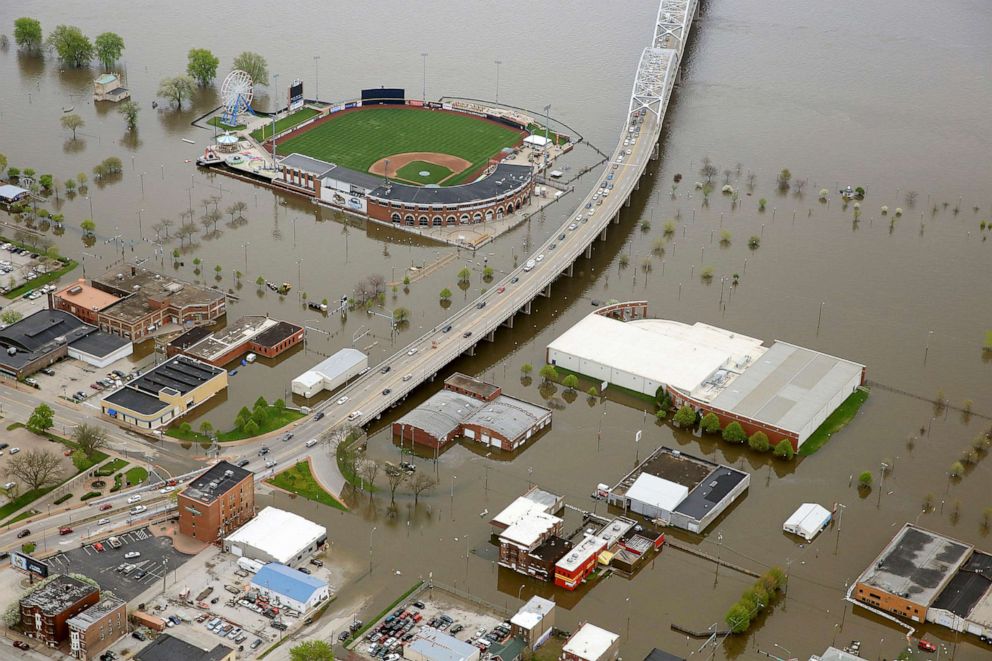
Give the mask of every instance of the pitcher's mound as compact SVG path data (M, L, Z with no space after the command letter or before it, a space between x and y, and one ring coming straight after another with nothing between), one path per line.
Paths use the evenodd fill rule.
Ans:
M471 163L465 159L447 154L431 152L408 152L394 155L377 160L369 169L370 173L414 184L439 184L453 175L460 173L470 167ZM385 169L388 160L388 173Z

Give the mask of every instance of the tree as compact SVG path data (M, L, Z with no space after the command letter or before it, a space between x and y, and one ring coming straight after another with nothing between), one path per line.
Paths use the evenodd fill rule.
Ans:
M268 73L266 60L259 54L247 51L241 53L234 59L233 68L242 70L248 73L255 85L269 85Z
M778 186L780 190L785 191L789 189L792 176L790 170L787 168L783 168L779 174L777 180Z
M395 503L395 492L401 484L407 480L407 474L405 471L398 469L386 470L387 481L390 492L391 503Z
M791 443L788 439L784 439L775 446L773 453L775 457L783 459L790 460L794 457L794 450Z
M209 49L193 48L188 53L187 73L202 87L209 85L216 76L219 60Z
M693 426L696 420L696 411L690 404L683 404L678 410L673 417L672 421L677 426L681 428L685 428Z
M494 269L486 265L483 270L483 279L488 282L492 280L494 276Z
M739 602L734 604L725 616L725 621L733 633L742 633L746 632L750 625L751 619L749 609L745 604Z
M15 323L23 318L23 314L16 310L12 310L8 309L3 311L0 315L0 320L5 324L10 325Z
M77 471L81 471L85 468L90 465L90 461L85 452L77 449L72 452L70 458L77 470Z
M408 321L410 316L410 310L404 307L398 307L393 310L392 316L394 323L399 324Z
M0 176L2 176L3 171L7 168L8 160L5 154L0 153Z
M356 468L356 472L363 481L368 483L369 489L369 496L371 501L374 488L374 484L379 471L379 464L375 461L368 458L364 458L357 462Z
M195 83L192 77L188 75L180 75L173 77L168 77L161 80L158 91L157 96L167 99L171 104L175 104L177 110L181 109L183 99L192 96Z
M213 426L210 422L206 420L200 423L199 429L200 433L209 436L213 430Z
M554 381L558 380L558 374L555 366L550 364L546 364L540 369L539 374L544 380L545 382Z
M8 458L5 467L2 472L5 477L13 477L19 479L25 486L27 490L37 490L57 483L63 471L61 464L62 456L48 450L28 449Z
M725 441L736 444L742 444L748 440L748 436L739 423L735 422L731 422L722 432L722 436Z
M767 452L770 448L770 443L767 435L760 431L753 433L748 440L750 448L758 452Z
M290 661L333 661L334 657L333 650L330 644L321 640L306 640L291 648L290 651Z
M255 436L259 430L259 426L257 422L253 419L249 419L240 429L248 436Z
M567 374L564 378L562 383L564 387L571 391L575 390L579 383L579 380L577 376L573 374Z
M45 432L53 426L54 411L47 404L43 403L34 409L27 423L27 428L36 433Z
M256 284L259 288L260 290L265 284L265 279L263 276L259 275L256 280Z
M105 70L109 72L111 68L120 58L124 50L124 39L117 34L112 32L103 32L95 38L94 43L96 57L103 66Z
M408 481L415 498L415 507L419 500L419 496L423 493L428 491L434 487L437 483L436 479L427 472L417 472Z
M447 288L443 288L440 292L439 296L442 301L447 301L451 299L452 295L451 290Z
M700 427L704 433L711 434L719 433L721 431L719 418L711 411L703 416L700 422Z
M75 26L58 25L46 41L47 45L55 51L64 64L78 68L89 64L94 54L94 47L90 40Z
M38 180L39 184L43 190L48 191L52 189L54 184L54 178L52 174L41 174Z
M858 479L859 487L867 489L871 487L873 480L873 474L869 471L864 471L859 475Z
M467 282L470 280L471 270L467 267L463 267L457 274L459 282Z
M949 469L949 475L953 478L959 478L965 473L965 468L961 461L956 461L952 463Z
M108 445L108 438L106 432L101 428L84 423L77 426L73 433L73 440L86 455L90 457L98 450Z
M702 161L702 166L699 171L700 176L705 178L707 182L710 182L714 176L718 173L718 171L715 165L713 165L709 157L705 156Z
M118 105L118 111L121 116L124 117L128 130L133 132L136 128L137 124L137 118L140 108L139 104L129 99Z
M80 226L83 231L85 235L92 235L95 229L95 222L91 219L84 219L80 224Z
M42 30L41 23L37 19L26 17L15 19L14 26L14 34L15 42L18 47L30 51L36 51L42 46Z
M525 376L529 376L533 370L533 366L529 363L522 364L520 369L522 374Z
M77 114L73 113L64 115L60 118L60 122L63 129L67 129L72 131L73 141L76 141L76 133L77 129L82 128L85 124L84 120Z

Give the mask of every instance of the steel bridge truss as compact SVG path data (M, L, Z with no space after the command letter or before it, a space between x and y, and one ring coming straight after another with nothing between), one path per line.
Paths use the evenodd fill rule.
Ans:
M655 48L668 48L676 50L681 58L691 24L697 8L697 0L662 0L659 6L653 42Z
M629 107L628 118L643 109L652 113L660 120L662 116L676 78L678 67L678 55L675 50L649 47L644 49L637 70Z

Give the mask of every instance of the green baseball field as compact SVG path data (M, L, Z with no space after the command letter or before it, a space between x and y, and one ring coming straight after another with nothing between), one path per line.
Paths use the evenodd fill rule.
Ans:
M389 176L411 183L451 185L462 183L504 148L518 145L526 134L521 131L470 116L447 112L405 107L375 107L342 113L278 144L279 154L299 153L363 172L384 173L384 159L390 159Z

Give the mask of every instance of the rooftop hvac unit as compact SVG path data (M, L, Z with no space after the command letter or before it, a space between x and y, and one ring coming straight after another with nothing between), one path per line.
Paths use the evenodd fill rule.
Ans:
M122 273L118 273L117 275L116 273L116 278L119 282L120 281L124 279L124 275Z
M226 478L227 477L232 477L234 474L235 473L231 470L226 470L224 474Z
M137 291L141 289L140 285L135 284L132 288L133 291Z
M81 292L82 292L82 287L79 285L75 285L68 290L68 294L73 295L77 294Z

